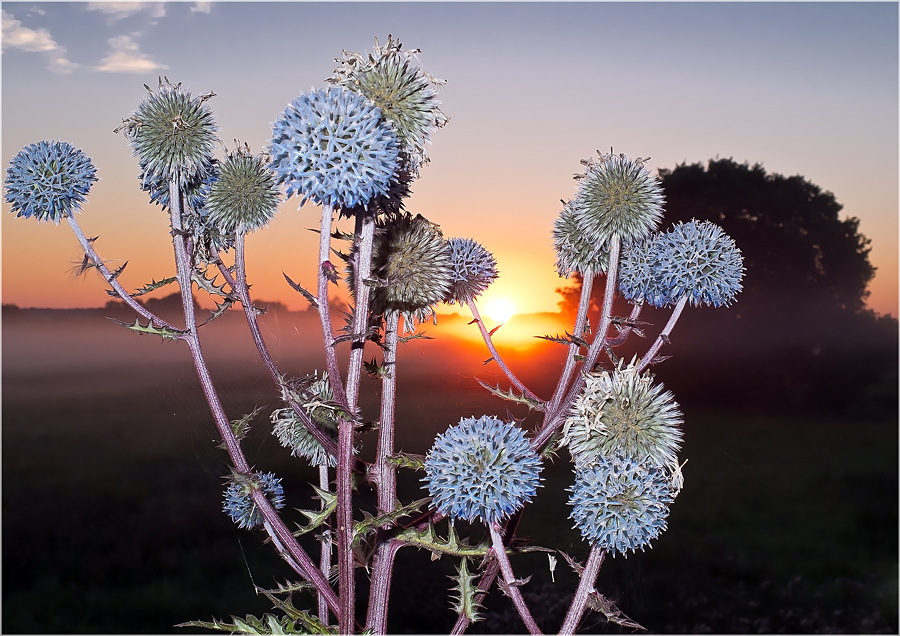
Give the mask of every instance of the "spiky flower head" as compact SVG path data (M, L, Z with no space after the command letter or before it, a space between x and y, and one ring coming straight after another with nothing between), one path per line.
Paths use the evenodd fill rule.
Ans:
M376 314L382 314L390 311L399 312L404 319L405 330L412 331L417 322L426 320L434 314L433 306L442 301L449 292L452 282L452 266L450 258L450 249L438 225L431 222L421 215L412 216L404 213L377 222L373 246L371 269L373 279L377 281L371 296L371 309Z
M215 93L195 97L179 83L174 85L166 78L160 78L158 89L154 91L145 85L148 92L137 109L115 132L123 131L140 163L145 181L168 181L174 178L182 185L204 179L204 171L208 168L214 145L218 140L215 134L218 129L211 110L206 103Z
M259 155L253 155L248 146L238 146L234 151L228 154L220 166L220 174L217 180L212 184L206 204L209 214L210 222L219 227L225 234L233 234L239 227L248 232L265 225L274 217L279 201L279 195L273 175L268 169L266 159Z
M564 207L554 222L553 233L554 247L557 254L556 267L559 275L567 278L573 271L582 274L589 272L597 273L607 271L609 266L609 245L605 242L598 243L590 241L577 224L572 207L571 202L562 201Z
M374 196L387 194L398 169L399 144L390 124L385 122L379 108L360 94L340 87L304 93L294 99L279 116L273 127L270 168L275 172L276 184L285 184L288 198L296 193L302 195L301 206L310 198L315 204L343 208L367 205Z
M455 519L463 519L471 523L477 517L487 524L503 521L532 499L540 482L541 461L521 429L511 422L505 422L491 416L462 418L459 423L437 437L425 460L426 482L436 508L443 514Z
M273 424L273 433L282 445L290 450L293 456L304 457L314 466L328 466L333 468L336 464L336 458L327 452L311 433L291 407L274 410L270 417ZM314 422L336 442L338 433L338 416L333 404L334 397L326 375L304 387L286 388Z
M574 527L580 530L582 537L593 545L615 554L620 553L627 557L628 550L644 549L666 529L669 506L673 500L672 481L665 468L652 462L617 454L599 458L593 464L577 470L575 483L568 491L572 493L568 503L573 507L569 517L575 521Z
M433 130L444 126L449 120L439 108L441 102L436 98L438 90L447 82L429 75L419 67L416 57L418 49L403 51L401 43L389 34L387 43L381 48L376 37L372 54L343 51L343 58L336 58L337 66L332 77L326 81L355 91L374 102L380 109L384 118L391 123L400 143L404 168L417 177L419 167L429 162L425 147Z
M670 464L675 461L683 436L680 426L683 422L682 415L672 393L664 390L663 384L654 384L652 375L647 372L641 373L637 370L637 364L635 359L627 367L621 364L614 370L586 374L585 387L573 405L563 431L564 440L577 467L587 465L618 452L628 457L641 459L647 456L658 465Z
M742 256L733 239L724 232L721 227L707 221L693 220L687 223L678 223L662 237L660 248L662 256L659 269L659 278L673 303L686 296L692 305L706 304L716 307L730 304L742 287L741 282L744 270Z
M469 238L451 238L448 242L452 272L452 285L448 295L445 299L449 304L457 303L465 305L485 291L498 276L497 264L493 255L479 243Z
M280 478L275 477L274 473L255 473L250 476L233 473L225 492L223 509L240 528L251 529L261 524L264 518L251 497L253 490L261 490L275 509L281 509L284 505L284 496Z
M620 263L618 283L619 287L626 299L634 303L647 303L656 307L662 307L672 304L672 299L669 294L669 289L663 285L661 278L661 272L664 265L664 257L660 250L663 236L659 233L654 233L649 236L626 247L623 251Z
M15 212L17 217L35 217L39 222L47 221L55 223L81 209L81 204L85 201L93 182L97 181L96 170L89 157L81 150L63 141L40 141L26 146L15 155L7 169L4 198L12 206L9 212Z
M571 203L575 222L584 235L584 240L592 245L603 245L613 236L619 236L623 244L642 238L655 230L661 217L664 198L659 178L648 171L643 164L647 160L639 157L633 160L622 154L603 154L598 151L599 161L592 157L581 162L586 168L584 173L576 176L580 183L576 196Z

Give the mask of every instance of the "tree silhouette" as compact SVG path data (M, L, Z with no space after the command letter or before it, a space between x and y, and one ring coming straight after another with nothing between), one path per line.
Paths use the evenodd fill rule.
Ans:
M789 406L835 410L861 404L873 385L896 385L897 320L878 316L865 308L868 285L876 271L869 261L870 240L860 233L858 218L839 218L842 207L832 194L799 176L768 175L761 165L738 164L731 159L713 159L706 164L683 164L659 171L666 198L665 228L678 221L707 220L723 227L742 251L745 268L744 289L734 305L725 309L690 309L675 330L669 352L676 357L655 369L669 385L697 400L753 403L779 408ZM575 312L582 280L576 276L574 287L560 289L563 313ZM660 326L666 321L667 311L647 308L641 316ZM887 399L896 410L895 397Z

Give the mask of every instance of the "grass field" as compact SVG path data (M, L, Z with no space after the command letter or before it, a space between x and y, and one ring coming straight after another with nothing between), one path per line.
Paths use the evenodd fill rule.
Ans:
M269 603L254 592L250 577L263 588L292 574L260 534L238 530L221 511L222 478L229 471L183 346L127 333L96 316L44 312L3 324L3 633L160 633L192 631L172 627L182 621L269 611ZM685 405L685 489L672 507L668 529L648 552L606 560L598 580L597 589L652 632L798 633L898 631L898 420L868 420L832 417L765 417ZM398 446L412 452L425 453L435 434L467 414L505 414L507 406L478 388L471 375L486 373L479 353L465 366L449 355L458 342L422 341L405 349L399 362ZM393 632L438 633L449 631L455 617L448 608L451 560L432 561L429 553L406 548L398 557L389 626ZM544 485L522 518L519 534L583 560L588 550L569 521L565 489L574 481L564 452L545 471ZM237 417L258 405L278 408L271 383L242 341L223 331L207 349L229 416ZM268 433L267 419L260 416L245 445L251 464L284 478L288 524L305 520L293 508L310 507L314 472L287 454ZM523 591L544 630L557 631L577 581L561 558L552 583L545 554L514 556L517 576L534 575ZM298 373L322 364L318 352L291 345L305 327L268 321L265 326L281 363ZM510 602L495 589L487 599L486 621L474 625L471 632L520 632L523 628ZM406 473L399 484L403 501L423 496L416 474ZM584 620L581 631L623 631L595 613ZM534 363L523 376L538 388L554 366ZM367 382L362 402L371 410L377 405L377 383ZM361 609L365 598L364 572L359 570Z

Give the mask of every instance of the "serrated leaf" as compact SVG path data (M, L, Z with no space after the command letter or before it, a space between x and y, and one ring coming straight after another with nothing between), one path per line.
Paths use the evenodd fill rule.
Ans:
M533 336L536 338L543 339L552 342L568 345L574 344L580 347L590 348L590 343L580 337L564 332L566 336L562 337L557 335L553 336L546 335L542 336Z
M390 376L390 372L387 366L383 366L378 364L377 360L373 357L372 361L366 362L364 360L364 367L367 374L371 377L378 379L384 378Z
M107 281L111 283L112 281L117 279L124 270L128 264L127 260L123 265L118 268L113 272L111 274Z
M647 631L646 628L635 622L619 610L615 604L609 599L600 594L599 592L594 591L589 594L587 603L589 608L602 614L611 622L627 628Z
M231 420L230 423L231 428L236 440L239 441L245 438L250 428L250 422L263 410L263 406L258 406L250 413L245 415L239 419ZM224 441L217 446L223 450L227 450L227 445Z
M483 592L475 583L475 574L468 571L468 559L463 558L459 568L457 568L457 576L450 576L457 584L450 590L455 593L453 608L459 616L464 616L472 622L476 622L482 619L478 611L484 607L475 600L476 595Z
M132 325L112 318L107 318L110 320L131 330L141 334L148 334L160 336L164 339L177 340L184 338L188 333L185 331L172 329L164 327L157 328L152 325L152 321L148 321L147 325L142 325L137 317Z
M328 260L322 262L320 266L322 274L332 283L337 284L339 279L338 271L334 265Z
M321 489L313 485L313 488L316 492L319 498L323 503L323 507L319 510L314 510L296 509L309 519L309 524L305 526L301 526L297 523L298 529L291 534L297 537L315 530L325 524L328 518L337 508L337 495Z
M216 275L211 279L206 278L206 271L201 272L195 269L192 273L191 278L192 282L196 283L199 288L213 295L217 295L232 300L232 302L239 300L231 294L224 291L225 281L220 285L215 285Z
M425 335L426 331L421 331L408 336L402 336L398 338L398 343L405 344L412 340L419 339L433 339L435 338Z
M388 462L398 467L409 468L416 470L424 470L424 464L427 456L401 452L387 458Z
M283 272L284 277L288 283L293 289L301 294L314 308L318 308L319 306L318 302L315 296L307 290L296 283L285 273Z
M202 323L199 324L198 327L204 326L222 315L232 307L234 303L230 298L226 298L222 303L223 304L216 303L216 309L212 311L210 317Z
M580 563L563 551L559 550L558 552L562 555L569 565L577 575L581 576L585 568Z
M401 507L395 510L378 516L374 516L364 511L364 517L363 521L354 522L354 534L351 542L351 546L356 546L369 534L386 525L393 525L399 519L418 511L425 505L431 501L431 497L426 497Z
M480 385L494 395L503 399L514 402L524 404L530 409L540 411L544 411L545 407L545 403L527 397L523 394L518 394L513 391L512 387L506 391L501 390L498 385L494 387L483 382L479 379L475 378Z
M159 280L161 281L152 280L151 283L146 284L131 294L132 297L144 295L177 281L177 277L175 276L166 278Z

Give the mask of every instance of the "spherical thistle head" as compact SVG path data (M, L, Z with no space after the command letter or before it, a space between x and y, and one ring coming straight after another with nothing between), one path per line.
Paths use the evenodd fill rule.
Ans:
M10 212L15 212L17 217L35 217L39 222L47 221L55 223L79 210L97 177L96 170L89 157L81 150L63 141L40 141L26 146L15 155L6 171L4 200L12 205Z
M435 506L442 514L471 522L477 517L487 524L503 521L532 499L540 482L541 462L522 430L510 422L505 422L491 416L464 418L456 425L437 437L425 460L426 482Z
M615 370L586 374L585 387L573 405L563 431L564 440L576 465L583 466L617 453L634 458L648 457L658 465L674 462L683 439L681 427L683 421L681 412L671 392L665 391L662 384L654 384L652 374L638 372L636 362L626 366L621 365Z
M609 266L609 244L604 242L599 243L590 241L577 224L570 202L563 201L563 210L554 222L553 233L554 247L557 253L556 266L559 275L567 278L573 271L582 274L589 272L597 273L607 271Z
M272 432L284 447L290 449L292 455L306 458L312 466L336 466L336 458L327 452L312 434L291 407L274 410L270 418L273 424ZM334 398L327 376L313 382L306 388L294 393L293 398L300 403L307 415L328 435L337 443L338 429L338 417L336 411L328 405Z
M401 214L377 222L374 240L371 267L372 276L377 282L371 294L371 308L376 315L391 311L400 313L403 318L406 331L412 331L416 322L425 320L434 313L433 306L442 301L451 289L453 272L449 247L438 225L431 222L420 215Z
M674 303L685 295L693 306L705 304L715 307L730 304L741 289L744 270L742 256L734 241L718 226L709 222L693 220L687 223L678 223L661 238L660 249L662 256L659 274L662 285Z
M270 168L274 171L277 185L285 184L288 198L296 193L302 195L301 206L310 198L315 204L343 208L368 205L374 196L387 194L398 171L399 144L390 124L385 122L379 109L362 95L339 87L303 93L293 100L273 125Z
M236 474L233 474L225 491L223 509L240 528L251 529L262 524L264 518L251 497L253 490L261 490L275 509L281 509L284 505L284 496L280 478L275 477L274 473L255 473L250 476Z
M584 173L576 176L580 183L576 196L571 203L576 223L583 233L586 241L593 245L605 244L613 236L618 236L624 244L644 237L656 228L662 216L664 197L659 178L648 171L644 166L645 159L632 160L625 155L603 154L598 152L599 160L590 159L581 161L586 168Z
M228 154L221 164L219 177L211 186L206 205L211 223L219 227L222 232L229 234L235 233L239 227L248 232L264 226L274 217L279 201L279 195L273 174L268 170L266 158L251 153L248 147L239 147L233 152Z
M649 236L626 246L622 253L618 277L619 288L627 300L636 304L647 303L656 307L663 307L673 303L666 287L662 283L660 275L664 263L660 252L661 234L654 233Z
M644 549L666 529L669 506L673 501L671 478L664 467L618 454L609 457L599 458L595 463L577 470L575 483L568 491L572 493L569 499L572 510L570 516L583 538L593 545L609 552L614 556L619 552L627 557L628 550Z
M419 50L403 51L401 43L390 35L385 46L380 46L376 37L374 49L370 54L343 51L343 57L335 60L338 64L332 77L327 82L345 87L359 93L373 102L381 111L384 118L391 123L401 145L402 160L406 168L417 177L420 166L429 162L425 147L435 129L442 127L449 121L439 107L441 103L437 98L438 90L447 82L432 76L421 69L415 56Z
M157 91L150 90L137 109L115 132L123 131L138 158L146 179L167 181L176 178L181 184L202 179L202 173L208 167L213 148L218 141L216 135L217 127L211 110L206 103L214 94L193 97L180 83L176 85L169 82L167 78L160 78Z
M476 297L483 293L498 276L497 264L493 255L479 243L469 238L452 238L447 242L450 252L450 261L452 272L452 284L448 295L444 300L450 304L457 303L464 306Z

